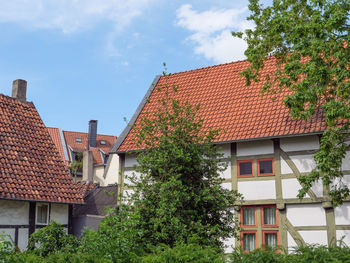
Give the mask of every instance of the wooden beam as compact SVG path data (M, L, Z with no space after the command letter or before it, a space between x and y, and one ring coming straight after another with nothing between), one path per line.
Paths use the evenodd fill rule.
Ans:
M285 220L285 225L288 231L293 238L299 247L300 246L305 246L306 244L299 232L297 231L287 218Z

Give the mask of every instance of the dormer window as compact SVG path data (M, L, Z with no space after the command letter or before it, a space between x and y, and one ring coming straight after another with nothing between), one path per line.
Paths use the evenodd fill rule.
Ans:
M75 140L77 143L81 143L82 141L83 140L79 137L76 137Z
M102 145L106 145L106 141L105 140L101 140L100 143Z

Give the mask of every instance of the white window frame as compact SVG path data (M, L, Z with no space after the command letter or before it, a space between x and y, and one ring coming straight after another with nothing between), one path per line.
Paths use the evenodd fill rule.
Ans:
M50 208L48 203L37 203L36 206L35 222L36 225L48 225L49 221L49 209L50 211L49 207ZM47 206L47 218L46 223L38 222L38 208L42 206Z

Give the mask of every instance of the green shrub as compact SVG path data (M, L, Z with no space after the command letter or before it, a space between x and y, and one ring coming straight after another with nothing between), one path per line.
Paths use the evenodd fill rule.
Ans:
M282 254L278 253L273 249L268 247L265 249L257 249L248 253L243 253L241 250L237 249L230 257L231 262L234 263L252 263L250 262L259 263L276 263L285 262L284 260L285 256Z
M56 222L51 220L50 224L38 230L30 236L29 240L28 249L32 251L35 254L44 257L52 253L60 251L75 252L75 251L79 244L77 239L71 235L67 235L65 228Z
M171 248L168 246L159 246L155 249L153 253L143 257L137 262L146 263L226 263L224 255L217 250L212 248L204 248L197 244L181 244Z

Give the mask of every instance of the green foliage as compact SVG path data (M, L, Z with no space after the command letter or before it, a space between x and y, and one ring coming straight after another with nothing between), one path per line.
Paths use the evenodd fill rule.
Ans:
M137 224L138 220L137 214L132 212L127 206L121 206L117 214L110 211L110 215L108 216L101 222L97 231L90 230L84 233L80 244L79 251L86 254L87 253L92 254L102 259L107 259L116 262L134 262L134 259L139 255L143 253L142 244L140 237L140 230L137 229Z
M54 253L59 251L74 252L78 246L79 243L75 237L71 235L67 235L65 228L56 222L52 220L48 225L38 230L31 235L29 239L28 245L28 249L33 251L34 254L41 256L46 256L49 254Z
M330 188L330 195L334 206L341 204L344 199L349 196L349 188L341 182L343 175L341 168L341 160L345 153L345 141L349 136L350 112L350 55L349 18L350 2L346 0L274 0L271 6L263 7L258 0L250 0L249 8L252 15L247 19L254 22L256 26L253 30L247 30L245 36L241 33L233 33L234 36L244 37L248 44L248 48L245 53L251 66L241 73L246 77L248 86L253 81L264 81L263 93L274 94L283 90L291 91L284 101L293 118L309 120L316 113L324 113L327 130L323 135L321 142L321 149L315 156L317 167L309 176L303 176L300 180L303 186L299 194L300 198L304 197L314 181L322 178L324 185ZM275 72L261 74L264 67L264 60L276 58L277 68Z
M139 263L225 263L226 261L224 255L216 250L212 248L204 248L197 244L191 243L189 244L181 244L177 245L172 248L168 246L160 246L155 249L152 253L140 259Z
M139 151L137 157L138 165L134 168L142 176L129 178L135 185L135 192L130 198L134 211L138 214L139 220L137 226L141 231L141 240L146 240L148 245L156 246L162 243L172 247L179 242L187 243L194 236L199 239L200 245L223 248L222 239L228 238L236 234L237 228L234 223L233 208L241 197L237 192L223 189L221 185L223 181L218 175L226 168L226 164L221 161L222 155L217 152L217 148L212 142L219 131L206 130L202 129L203 121L196 116L200 105L194 107L187 102L182 102L171 97L175 97L177 87L170 88L166 85L158 90L160 98L158 109L141 120L140 124L134 127Z
M233 253L230 256L230 262L235 263L252 263L250 262L259 263L275 263L286 262L285 260L284 262L285 255L276 252L274 249L268 247L265 249L257 249L249 253L244 253L240 250L238 249Z
M72 162L70 167L69 168L72 175L76 175L77 171L82 171L83 167L83 153L81 152L77 152L75 156L75 160Z

